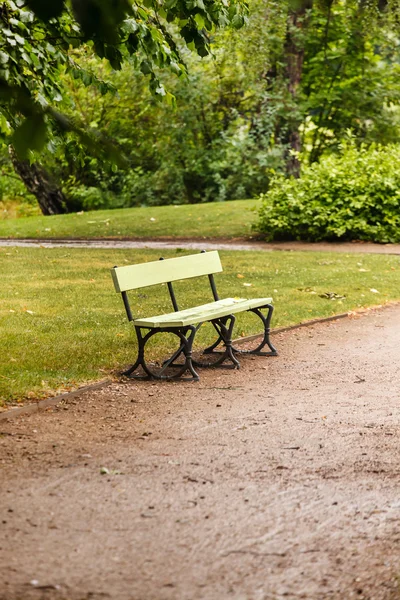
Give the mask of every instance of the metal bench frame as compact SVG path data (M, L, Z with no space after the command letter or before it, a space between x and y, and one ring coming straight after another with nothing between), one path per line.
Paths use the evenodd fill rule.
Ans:
M222 270L218 252L203 252L199 254L147 263L125 267L114 267L111 271L116 291L121 293L128 320L134 324L138 342L138 354L135 363L122 374L133 379L169 379L198 380L199 376L194 367L207 367L228 366L233 369L241 367L237 356L245 353L266 356L277 356L277 351L270 341L270 326L273 310L270 298L249 300L243 299L226 299L220 300L213 275ZM129 290L137 289L167 282L168 291L175 312L148 319L134 319L127 294ZM173 286L173 281L208 275L214 302L183 311L179 309ZM232 337L235 320L235 312L252 312L262 320L264 333L260 344L253 350L242 350L232 345ZM169 359L165 360L159 373L154 372L145 358L145 345L156 333L172 333L180 339L180 346ZM192 355L193 344L197 331L204 322L210 322L218 334L216 341L202 352L206 355L213 355L213 361L196 361ZM173 376L162 373L171 368L175 370ZM185 358L183 362L176 362L181 355ZM270 350L263 351L266 345ZM188 372L190 377L184 377Z

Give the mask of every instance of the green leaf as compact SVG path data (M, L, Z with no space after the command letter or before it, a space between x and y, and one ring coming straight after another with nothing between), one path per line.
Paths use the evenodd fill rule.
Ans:
M146 75L152 73L152 68L150 62L146 60L143 60L140 66L140 69L142 73Z
M147 21L148 19L148 14L143 8L139 8L138 11L139 15L143 18L143 20Z
M237 14L233 17L232 22L232 26L236 29L238 29L242 28L245 22L243 16L239 14Z
M195 16L195 20L198 27L201 29L205 27L205 20L202 14L198 13Z

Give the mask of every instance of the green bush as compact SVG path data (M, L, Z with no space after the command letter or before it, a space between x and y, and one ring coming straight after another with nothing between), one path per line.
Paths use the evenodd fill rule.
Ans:
M343 146L341 156L331 156L324 158L322 162L303 167L300 179L286 178L277 175L272 182L267 194L260 196L263 200L257 228L269 241L294 239L311 241L332 240L360 240L384 243L400 242L400 146L394 145L384 147L376 146L356 148L352 142Z

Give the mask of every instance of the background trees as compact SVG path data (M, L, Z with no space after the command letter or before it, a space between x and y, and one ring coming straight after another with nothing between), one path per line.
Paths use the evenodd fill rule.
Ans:
M50 131L61 136L67 132L73 132L84 146L110 159L113 153L113 146L107 143L106 136L99 141L97 133L85 127L74 118L68 118L55 108L55 103L62 101L64 89L59 84L61 69L81 77L85 84L95 83L93 76L84 72L71 58L70 51L72 47L87 48L97 57L105 58L114 70L120 70L123 60L130 57L136 68L149 77L149 88L156 95L169 97L156 71L166 67L177 74L184 74L185 68L176 39L189 46L201 56L209 54L210 35L216 28L231 23L235 28L244 25L247 8L241 0L232 0L228 3L214 0L197 0L189 3L184 0L170 0L164 3L153 0L132 3L128 0L27 0L26 4L20 0L7 0L0 5L0 95L5 141L11 143L15 150L11 154L13 164L29 190L38 197L41 208L48 214L69 210L61 190L56 191L45 170L37 164L31 173L28 151L42 151L49 138ZM114 158L118 158L120 153L114 153ZM46 201L52 195L52 203ZM171 32L172 23L176 29Z
M0 126L6 143L10 136L20 156L13 158L15 170L23 175L22 165L32 175L42 174L45 205L51 190L59 189L60 211L142 204L189 203L250 197L266 191L275 173L298 176L303 164L311 164L333 153L341 153L341 144L351 130L355 145L396 142L399 131L400 65L396 12L376 0L367 3L354 0L314 0L295 6L288 0L250 0L249 22L245 27L246 7L240 2L223 3L198 1L191 4L170 1L160 5L148 0L132 11L123 1L114 15L105 10L95 31L86 16L98 4L88 0L81 4L72 2L74 13L68 12L62 2L55 3L56 19L50 22L26 17L27 11L7 1L9 31L2 73L9 70L7 85L24 89L35 108L31 115L17 93L4 101ZM10 9L19 24L25 18L24 43L17 47L17 23L10 23ZM46 2L37 0L29 5L47 20L50 13L40 13ZM29 138L32 151L28 161L20 162ZM33 63L21 70L23 52ZM218 30L219 26L230 23L241 29ZM38 61L31 57L25 44L29 42Z

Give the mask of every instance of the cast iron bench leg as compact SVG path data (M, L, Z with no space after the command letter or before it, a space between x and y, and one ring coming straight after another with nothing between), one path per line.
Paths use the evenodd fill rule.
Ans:
M233 347L234 352L240 354L251 354L263 356L277 356L278 352L270 340L270 326L272 315L274 308L270 303L262 307L253 309L248 312L252 312L260 318L262 322L264 327L264 331L263 338L259 345L255 349L251 350L242 350L236 347ZM266 352L263 351L263 349L266 345L270 350ZM263 309L268 309L266 316L262 312Z
M201 367L216 367L221 366L233 368L240 368L240 364L235 356L232 345L232 334L235 321L234 315L228 315L228 316L212 320L211 322L218 334L218 338L215 343L204 351L203 354L218 354L219 358L213 362L206 362L197 359L193 360L193 365ZM221 343L223 343L224 349L217 352L213 350ZM233 364L229 365L222 364L228 360Z
M192 352L193 341L197 330L195 326L189 326L181 329L177 328L157 328L151 329L144 335L142 334L141 327L135 327L138 341L138 354L136 362L129 369L121 374L125 376L134 379L152 379L165 380L178 379L194 381L199 379L199 376L193 367ZM170 359L164 361L158 372L149 364L145 361L145 347L150 338L158 333L171 333L177 336L180 340L180 346L178 351L174 353ZM183 352L185 359L184 363L178 365L174 363L175 358ZM172 375L166 375L165 372L169 367L180 369ZM145 375L134 373L141 367ZM192 377L182 377L188 370Z

